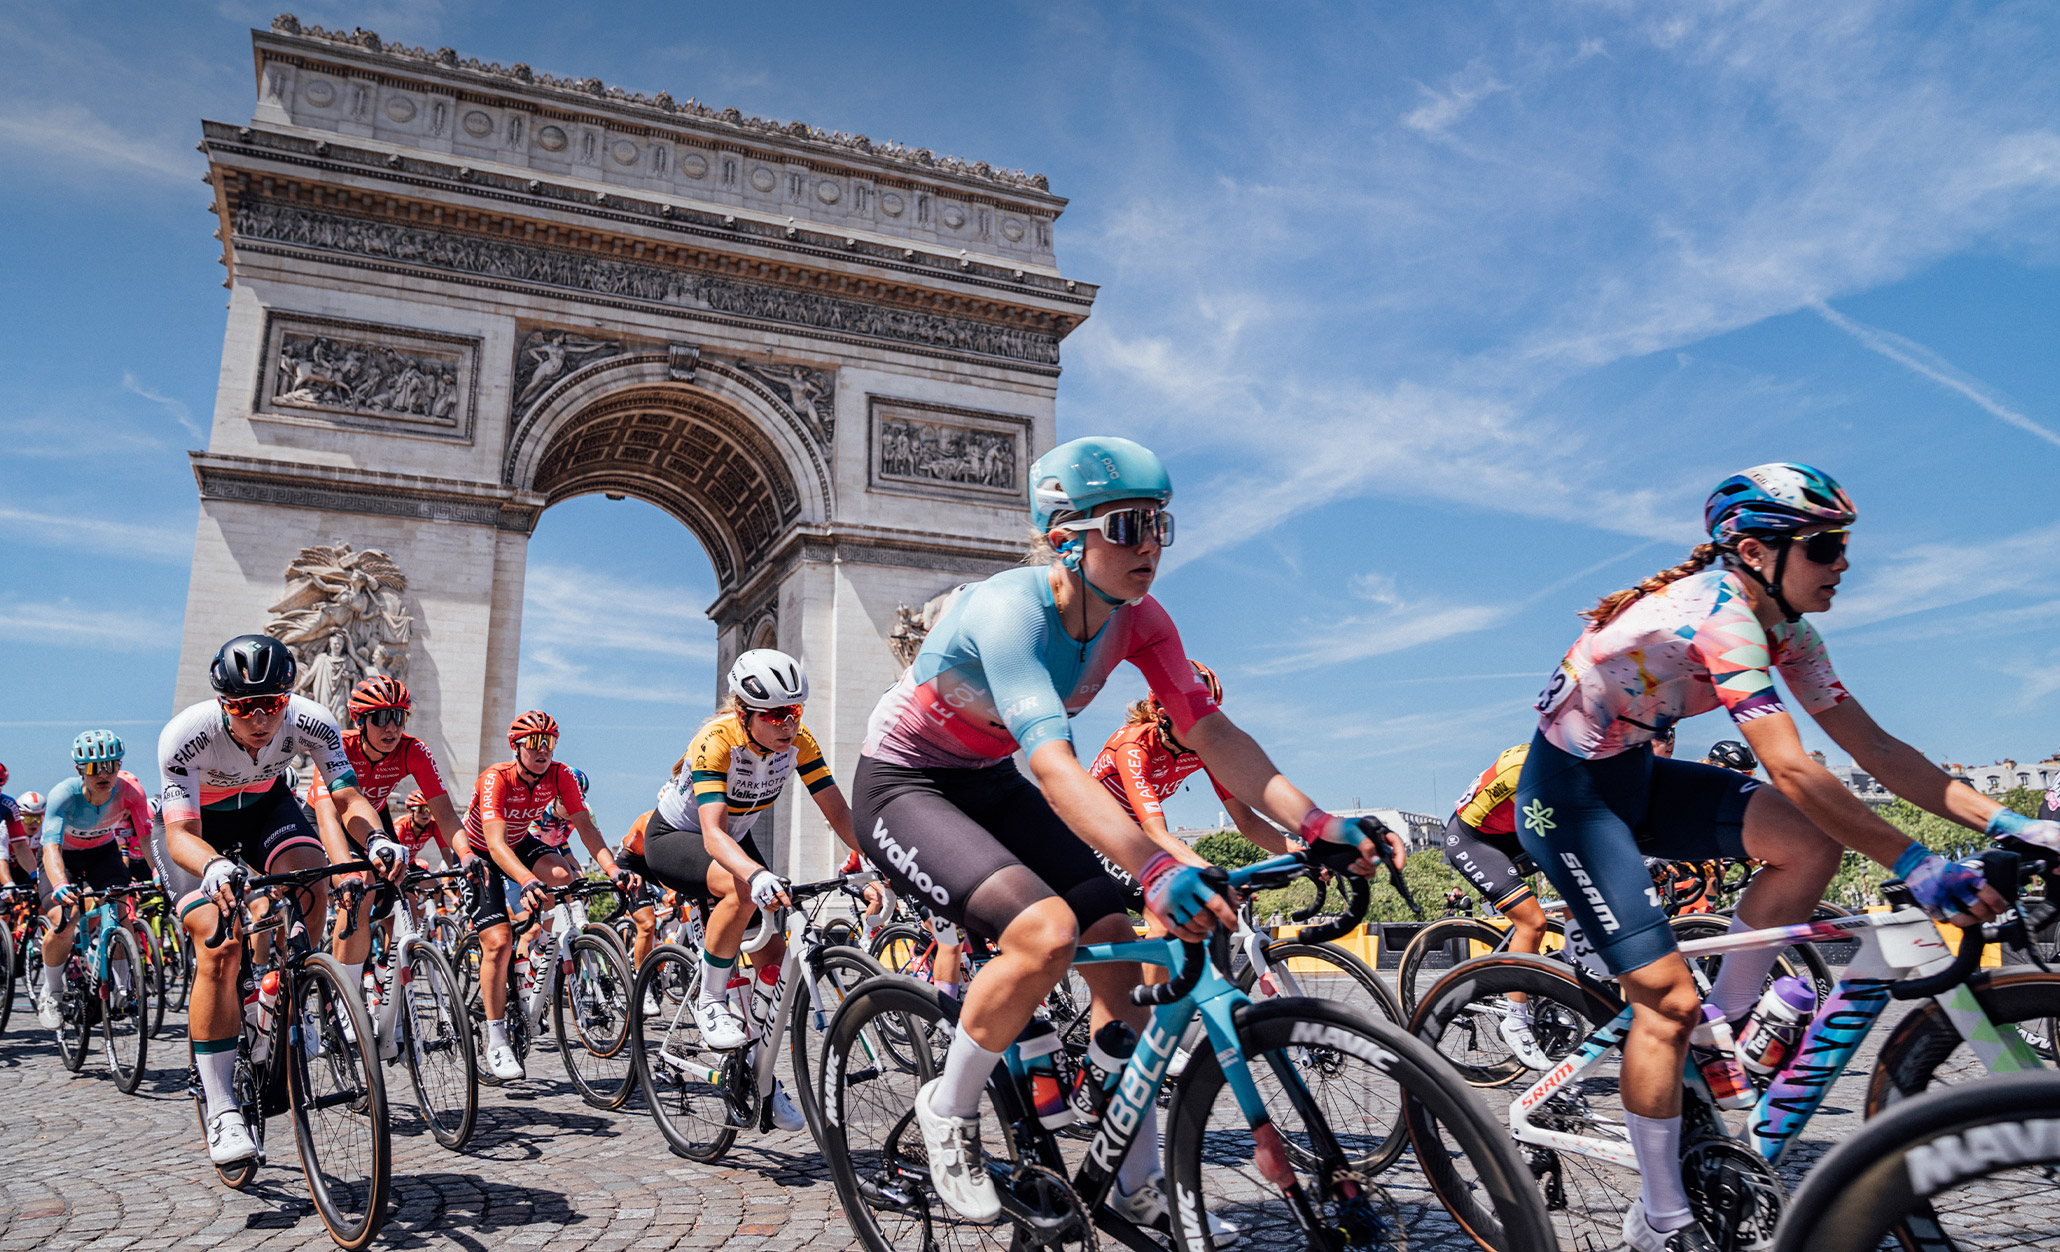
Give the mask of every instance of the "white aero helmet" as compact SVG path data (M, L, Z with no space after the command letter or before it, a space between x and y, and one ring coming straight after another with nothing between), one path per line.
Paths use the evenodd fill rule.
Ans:
M746 706L758 709L769 709L806 702L809 690L807 677L800 663L789 655L774 649L752 649L741 654L727 673L728 689Z

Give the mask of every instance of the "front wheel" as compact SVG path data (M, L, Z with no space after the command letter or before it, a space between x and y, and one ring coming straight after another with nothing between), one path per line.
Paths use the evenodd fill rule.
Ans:
M820 1086L819 1066L823 1051L823 1039L836 1012L858 985L885 972L880 964L852 945L842 944L818 948L802 963L803 984L793 992L798 998L791 1012L790 1035L795 1094L812 1134L821 1141L821 1111L817 1096Z
M299 1154L310 1195L334 1243L354 1252L369 1245L385 1221L390 1184L391 1143L383 1079L377 1063L371 1027L356 989L331 956L312 953L292 973L291 997L281 996L280 1010L290 1013L285 1039L289 1097Z
M4 1032L12 1014L18 971L18 962L12 932L4 915L0 915L0 1032Z
M626 1102L636 1082L629 1040L629 1000L633 986L626 959L611 933L605 940L590 930L575 937L569 947L569 969L562 968L553 1004L554 1025L560 1054L569 1078L589 1106L615 1110Z
M418 1111L440 1145L460 1151L472 1135L478 1109L478 1089L472 1035L463 993L449 962L434 945L412 937L401 954L412 976L398 990L402 998L396 1022L417 1100Z
M81 940L75 937L75 949L65 965L56 969L45 968L46 991L51 980L58 982L62 1017L57 1033L61 1061L69 1072L78 1073L83 1067L93 1026L97 1024L98 1000L86 984L77 945Z
M1455 917L1437 920L1421 928L1406 946L1397 968L1396 979L1404 1018L1414 1013L1423 992L1449 969L1473 956L1472 945L1479 944L1488 952L1494 951L1504 940L1503 932L1476 919Z
M1213 1051L1199 1051L1178 1083L1167 1133L1174 1246L1196 1252L1214 1248L1206 1213L1238 1227L1253 1247L1390 1248L1428 1239L1446 1215L1413 1205L1406 1210L1361 1166L1392 1134L1392 1114L1383 1103L1354 1104L1351 1091L1394 1087L1470 1159L1477 1183L1472 1199L1495 1223L1500 1247L1516 1252L1545 1252L1556 1247L1542 1202L1505 1127L1493 1123L1478 1096L1457 1080L1429 1048L1396 1027L1326 1002L1300 997L1252 1003L1235 1014L1238 1043L1271 1121L1256 1126L1241 1108ZM1304 1054L1319 1050L1359 1076L1328 1081L1319 1095L1303 1082Z
M148 1017L150 997L146 971L134 936L124 927L113 927L107 935L106 974L98 987L99 1004L105 1055L117 1088L125 1094L133 1094L143 1079L149 1034Z

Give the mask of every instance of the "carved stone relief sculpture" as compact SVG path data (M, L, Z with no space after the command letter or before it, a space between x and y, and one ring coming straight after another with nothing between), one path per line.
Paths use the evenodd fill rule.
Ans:
M942 618L956 594L969 584L960 584L930 598L919 610L903 604L897 606L895 627L888 636L888 647L903 669L912 665L926 637Z
M285 572L286 594L268 610L273 615L264 630L293 650L301 670L294 690L331 709L346 726L349 691L362 679L378 673L406 681L413 619L402 601L409 582L395 562L381 549L354 550L348 542L338 541L331 545L302 548Z
M832 442L835 424L835 379L833 373L797 365L737 361L737 368L751 376L777 395L790 411L803 420L822 446L828 446Z
M559 330L533 330L524 337L517 351L516 374L517 393L513 408L518 415L566 374L591 361L622 354L624 347L620 342L594 339Z
M265 339L266 363L260 377L255 409L260 415L469 439L476 372L477 339L284 312L269 315Z

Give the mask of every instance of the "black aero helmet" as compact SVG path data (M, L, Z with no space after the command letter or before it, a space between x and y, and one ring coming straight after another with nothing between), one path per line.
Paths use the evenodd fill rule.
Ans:
M220 695L232 698L290 693L297 674L297 664L290 650L276 638L260 634L248 634L231 639L222 646L210 665L209 676L212 687Z
M1726 740L1713 744L1706 759L1711 764L1742 772L1751 772L1757 769L1757 758L1748 745L1741 742Z

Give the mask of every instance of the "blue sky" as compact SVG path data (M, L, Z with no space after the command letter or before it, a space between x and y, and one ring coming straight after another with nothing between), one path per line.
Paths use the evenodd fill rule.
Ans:
M1197 656L1222 670L1230 709L1318 799L1441 810L1499 748L1529 735L1526 705L1594 597L1680 559L1715 480L1761 460L1807 459L1839 476L1862 511L1845 593L1821 623L1846 682L1885 724L1937 758L2034 758L2060 748L2060 228L2060 16L2049 5L1526 3L1495 5L836 5L325 3L298 7L301 19L836 128L1046 173L1072 204L1056 235L1065 272L1103 285L1093 318L1066 342L1059 433L1120 432L1154 445L1173 466L1182 530L1159 589ZM200 444L215 397L224 297L195 143L201 118L247 119L254 99L247 31L274 9L222 4L11 6L0 14L0 268L10 298L0 304L0 750L17 792L61 778L74 731L103 723L148 746L169 709L197 504L184 450ZM547 513L532 544L521 692L555 709L612 831L638 812L708 700L713 577L689 534L647 505L581 499ZM1076 724L1082 743L1099 743L1139 685L1131 675ZM1720 714L1684 727L1684 748L1727 736ZM1213 801L1188 795L1175 818L1213 818Z

